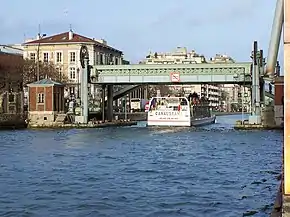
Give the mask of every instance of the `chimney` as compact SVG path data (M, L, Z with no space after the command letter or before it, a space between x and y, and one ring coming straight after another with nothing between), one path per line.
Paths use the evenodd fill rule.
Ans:
M39 40L41 38L39 33L38 35L37 33L37 40Z
M73 38L73 31L71 29L69 32L69 40L72 40Z

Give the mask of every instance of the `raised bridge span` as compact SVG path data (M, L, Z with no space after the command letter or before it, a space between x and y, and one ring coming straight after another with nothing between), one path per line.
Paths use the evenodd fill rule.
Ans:
M211 64L212 63L200 64L153 64L115 65L100 65L94 66L93 72L91 74L94 78L92 83L105 84L124 84L122 85L131 84L138 85L147 84L172 84L176 83L183 84L218 83L225 84L251 84L251 62L245 62L243 63Z
M251 71L252 69L252 62L243 62L241 63L214 64L210 63L202 64L176 64L172 65L154 64L113 65L95 65L91 72L92 81L96 84L109 84L124 85L124 87L113 94L113 100L116 100L137 89L142 85L147 84L203 84L201 83L230 84L251 85L252 81ZM266 96L273 99L275 94L266 90L269 88L265 88L266 92L265 91Z

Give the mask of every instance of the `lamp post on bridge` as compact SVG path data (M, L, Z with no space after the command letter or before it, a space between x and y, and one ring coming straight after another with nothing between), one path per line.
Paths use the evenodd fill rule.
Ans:
M39 59L40 51L40 44L41 44L40 40L44 37L46 36L46 34L42 34L42 36L39 31L37 38L39 40L37 48L37 81L41 80L40 79L40 57Z
M259 64L261 56L260 52L258 50L258 45L257 41L254 41L253 49L251 57L253 61L252 66L252 110L251 115L249 118L249 123L252 124L261 124L261 104L260 100L261 96L260 87L260 71L261 65Z

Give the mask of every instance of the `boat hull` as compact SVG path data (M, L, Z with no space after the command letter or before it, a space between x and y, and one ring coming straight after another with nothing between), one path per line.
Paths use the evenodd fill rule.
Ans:
M216 119L216 116L210 116L212 117L208 117L196 119L192 119L191 123L192 124L190 125L195 127L207 125L214 124Z
M153 121L149 121L147 122L147 126L164 127L196 127L203 126L207 125L214 124L216 119L216 116L210 116L212 117L196 118L191 118L191 120L187 121L181 121L163 120Z

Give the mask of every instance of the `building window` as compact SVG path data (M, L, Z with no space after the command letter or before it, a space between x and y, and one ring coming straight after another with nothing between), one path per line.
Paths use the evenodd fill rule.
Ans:
M44 103L44 93L39 93L38 96L37 102L40 103Z
M75 63L76 61L76 53L74 52L70 52L70 61L71 63Z
M15 95L13 94L9 94L9 95L8 99L9 103L15 103L16 102L15 97Z
M100 55L100 65L103 65L104 63L104 56L101 52L99 55Z
M49 55L48 53L44 53L43 56L43 60L44 62L48 62L48 61L49 57L48 59Z
M61 63L62 61L62 53L61 52L57 52L56 55L56 61L57 63Z
M69 87L69 91L70 95L74 95L75 93L75 87Z
M113 62L113 54L109 54L108 61L109 64L111 65L115 64Z
M57 74L58 75L60 80L61 80L62 76L62 68L60 67L58 67L56 68Z
M31 60L35 61L36 57L36 54L34 53L30 53L30 60Z
M70 79L75 80L76 78L76 68L74 67L70 67Z

